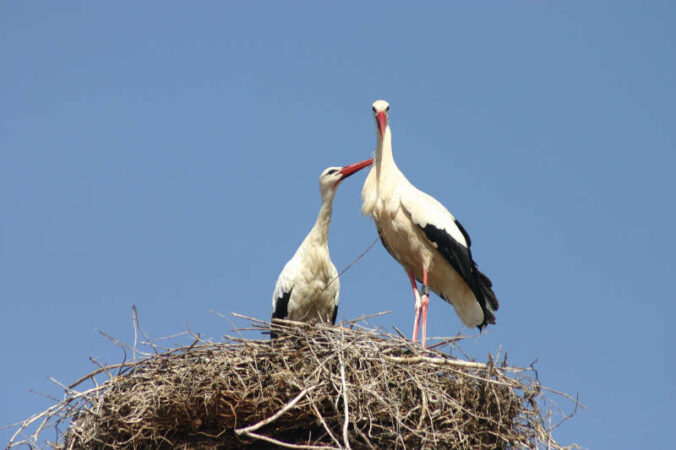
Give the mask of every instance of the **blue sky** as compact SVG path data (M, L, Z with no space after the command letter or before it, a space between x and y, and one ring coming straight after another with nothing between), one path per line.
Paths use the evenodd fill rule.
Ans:
M0 205L0 358L0 425L18 421L49 406L52 401L30 390L61 397L63 392L46 377L69 382L93 369L89 356L110 363L120 362L123 353L96 332L98 328L121 340L132 342L131 306L138 305L142 327L154 338L181 332L188 320L193 330L214 338L230 332L231 324L208 311L237 312L265 319L270 316L270 299L276 277L314 222L319 207L318 176L323 168L369 158L376 142L370 104L379 97L390 101L394 156L409 180L444 203L470 232L478 265L493 279L500 302L496 326L463 347L479 360L502 347L513 364L536 363L543 384L579 396L586 408L554 434L561 441L595 449L660 448L672 440L675 356L667 325L674 313L674 196L676 72L673 2L429 2L415 9L404 3L214 2L157 2L104 4L89 2L3 2L0 6ZM413 303L406 275L379 244L343 276L339 319L388 310L393 313L373 321L375 325L412 332ZM336 198L330 240L333 261L342 270L376 238L375 227L359 213L362 173L342 184ZM432 297L428 336L447 336L466 331L450 306ZM10 430L0 430L0 443L9 440Z

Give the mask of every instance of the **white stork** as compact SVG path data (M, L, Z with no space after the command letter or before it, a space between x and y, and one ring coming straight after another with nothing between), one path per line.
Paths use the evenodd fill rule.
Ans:
M343 167L329 167L320 174L319 182L322 204L315 224L293 256L285 265L277 280L272 299L272 318L278 318L299 321L321 321L335 324L338 306L340 285L337 271L330 258L328 243L328 237L333 201L337 188L341 181L360 170L372 164L373 159L363 161ZM274 332L270 335L275 338Z
M468 326L477 326L480 330L489 323L495 323L494 311L498 309L498 303L489 278L479 271L472 257L470 248L471 242L468 233L446 208L434 198L413 186L395 164L392 153L391 132L388 122L390 105L384 100L377 100L372 104L377 127L377 141L374 163L366 179L362 192L362 213L374 219L381 241L390 254L401 264L409 277L415 295L415 312L413 340L417 340L420 319L422 316L422 344L424 348L426 339L426 321L430 289L452 305L464 324ZM416 280L423 282L419 293Z

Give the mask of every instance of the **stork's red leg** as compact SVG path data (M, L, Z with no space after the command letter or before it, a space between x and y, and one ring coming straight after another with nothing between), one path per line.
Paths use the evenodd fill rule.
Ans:
M422 293L421 297L422 317L422 347L425 348L426 346L426 326L427 314L429 299L428 276L428 272L426 268L423 268L423 285L421 289Z
M417 287L417 285L414 274L412 271L407 272L414 292L415 304L415 314L414 323L413 336L412 340L415 342L417 339L418 332L420 319L421 305L421 301L419 293Z

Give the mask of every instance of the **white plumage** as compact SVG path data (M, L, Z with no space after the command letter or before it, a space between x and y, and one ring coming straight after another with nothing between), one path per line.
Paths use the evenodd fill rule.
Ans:
M340 284L337 271L331 260L328 245L328 237L332 211L333 200L338 186L342 180L371 164L374 160L371 159L343 167L329 167L322 172L319 181L322 204L315 224L290 260L285 265L277 280L272 299L272 317L300 321L319 321L335 323L339 299Z
M389 116L389 104L381 99L372 104L377 126L377 141L374 164L367 177L362 192L362 213L373 218L384 246L403 267L409 276L415 295L415 314L413 340L417 339L418 326L421 316L423 321L422 342L424 347L426 336L426 317L429 298L427 286L452 305L465 325L483 327L488 323L495 323L493 311L498 309L498 303L488 278L479 271L471 256L469 235L445 207L434 198L419 190L410 183L396 165L392 155L391 132L388 122ZM415 280L421 281L423 286L419 294Z

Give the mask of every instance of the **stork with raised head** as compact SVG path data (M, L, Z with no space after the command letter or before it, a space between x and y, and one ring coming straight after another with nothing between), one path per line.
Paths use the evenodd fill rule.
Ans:
M466 230L440 202L413 186L395 164L392 152L392 137L389 125L389 104L383 100L376 100L372 106L377 128L377 142L373 166L368 175L362 191L362 213L374 219L381 241L390 254L401 264L408 275L415 296L415 312L413 340L417 340L420 319L422 318L422 346L426 345L426 321L430 289L452 305L463 323L468 326L477 326L480 330L489 323L495 324L494 311L498 309L498 303L489 278L479 271L472 257L470 237ZM422 288L418 291L416 280L422 282Z
M315 224L290 260L285 265L277 280L272 299L272 318L278 318L299 321L320 321L335 324L339 300L340 285L337 271L329 256L328 237L331 218L333 201L338 185L347 177L372 164L373 159L363 161L343 167L328 167L320 175L319 182L322 204ZM274 332L270 336L276 338Z

